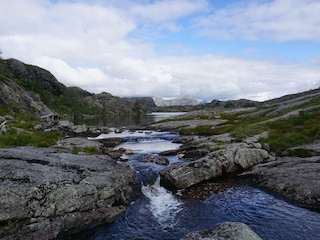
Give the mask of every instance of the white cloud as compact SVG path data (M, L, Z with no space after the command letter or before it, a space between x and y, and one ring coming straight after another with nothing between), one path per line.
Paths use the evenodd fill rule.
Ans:
M320 8L320 2L317 0L276 0L272 1L244 1L240 4L231 5L229 7L217 10L208 16L199 18L194 22L194 27L198 28L200 33L207 36L211 36L216 38L229 39L261 40L264 41L276 41L307 40L320 41L320 28L319 30L320 20L319 16Z
M283 63L271 61L246 60L239 58L231 58L210 54L202 56L170 56L169 50L167 56L157 57L152 42L146 42L146 39L133 39L131 34L145 24L152 26L169 28L173 31L179 31L179 20L188 16L205 10L206 1L179 0L171 1L155 1L151 4L145 4L128 1L131 11L117 1L110 1L106 4L97 0L95 4L82 1L75 2L62 1L54 4L49 1L33 0L23 1L13 0L9 1L1 0L0 21L5 24L0 24L0 47L3 52L3 58L14 57L27 63L34 64L47 69L55 75L57 79L68 86L78 86L91 92L99 93L103 91L119 96L159 96L170 97L188 95L201 99L229 99L248 98L258 100L262 100L302 90L319 87L320 69L300 64ZM208 28L210 21L221 17L217 30L228 35L227 27L233 26L234 30L230 32L232 37L242 34L256 38L263 35L266 23L262 13L266 13L270 17L278 16L273 13L275 6L279 7L278 12L279 16L275 21L271 21L270 26L281 18L288 18L287 11L281 17L281 9L285 9L290 0L273 2L257 6L256 14L252 11L253 5L239 8L234 6L227 10L220 10L214 15L200 21L202 27ZM260 28L250 24L246 33L242 25L246 16L254 20L261 20ZM305 6L301 6L303 12L307 12L307 6L311 7L311 1L307 1ZM310 15L307 19L309 24L313 16L310 8ZM294 9L301 5L297 0ZM248 54L255 49L247 49ZM226 29L222 26L226 20ZM315 17L313 22L319 21ZM240 21L238 26L235 21Z
M168 97L186 95L190 95L202 99L210 100L215 99L221 99L225 100L230 99L247 98L261 101L293 92L297 92L301 90L307 90L318 86L320 78L320 70L316 70L297 64L281 64L274 62L247 60L210 55L205 56L183 57L168 57L142 60L132 59L124 59L110 68L125 69L122 74L109 75L97 68L70 67L67 63L60 59L39 59L38 64L44 66L52 72L59 80L70 86L76 85L95 93L106 91L118 96L161 96Z

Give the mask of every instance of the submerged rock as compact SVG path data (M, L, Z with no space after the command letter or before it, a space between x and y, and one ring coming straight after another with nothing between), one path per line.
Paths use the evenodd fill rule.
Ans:
M118 164L108 156L96 155L78 155L61 152L61 149L51 148L19 147L15 148L0 148L0 220L1 224L0 233L0 239L25 239L27 235L29 239L51 239L56 237L60 232L75 228L87 226L103 222L110 222L124 211L130 197L134 181L134 171L125 164Z
M156 160L155 163L161 165L168 165L170 162L168 158L160 158Z
M246 225L244 223L236 222L224 222L226 223L219 224L209 229L204 230L195 232L189 233L183 238L180 240L263 240Z

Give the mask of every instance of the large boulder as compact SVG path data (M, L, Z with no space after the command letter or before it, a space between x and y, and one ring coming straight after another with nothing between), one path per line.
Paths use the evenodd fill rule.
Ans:
M244 223L236 222L224 222L226 223L219 224L209 229L204 230L196 232L189 233L183 238L180 240L263 240L246 225Z
M163 185L169 188L178 189L184 189L203 181L215 178L227 174L240 172L246 170L259 163L274 160L274 157L268 153L265 149L263 149L261 144L255 143L233 143L225 146L225 148L211 152L205 156L197 160L189 162L175 164L164 169L160 173L162 186Z
M243 175L250 176L255 184L259 186L274 192L283 196L287 199L299 205L313 210L320 211L320 156L306 158L292 157L279 158L275 161L257 165Z
M125 206L129 201L134 183L134 171L125 164L118 164L109 157L101 155L78 155L66 153L60 148L52 148L18 147L16 148L0 148L0 220L1 224L0 233L0 239L25 239L26 235L30 239L51 239L56 237L59 233L70 229L97 224L103 222L110 222L125 210Z

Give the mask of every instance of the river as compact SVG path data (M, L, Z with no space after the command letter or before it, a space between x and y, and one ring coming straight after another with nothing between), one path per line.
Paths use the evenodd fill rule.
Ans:
M172 139L178 136L165 132L141 132L124 132L116 136L126 138L127 141L117 147L122 147L132 149L134 153L128 156L128 163L136 172L136 179L141 187L141 191L137 198L129 205L125 213L112 224L100 226L94 229L84 231L76 235L68 236L68 239L92 240L123 239L180 239L188 232L206 229L218 223L229 221L243 222L249 226L264 240L299 240L303 239L314 240L320 240L320 213L295 206L278 197L256 188L242 180L228 179L216 182L208 182L187 191L171 192L159 185L158 172L165 167L151 162L145 162L146 158L151 155L158 159L159 152L176 148L180 145L172 143ZM176 156L167 157L171 164L183 161ZM101 135L99 138L112 137L112 135Z

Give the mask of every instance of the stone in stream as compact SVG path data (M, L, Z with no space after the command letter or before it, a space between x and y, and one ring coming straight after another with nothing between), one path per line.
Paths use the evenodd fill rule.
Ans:
M211 152L205 156L197 160L172 165L164 169L160 173L162 185L172 189L182 189L187 188L203 181L222 176L226 174L235 173L245 170L259 163L274 160L274 157L270 155L266 150L264 150L260 144L238 143L225 145L225 148L220 150Z
M154 162L157 164L162 165L168 165L170 163L168 158L165 158L163 157L158 159Z

